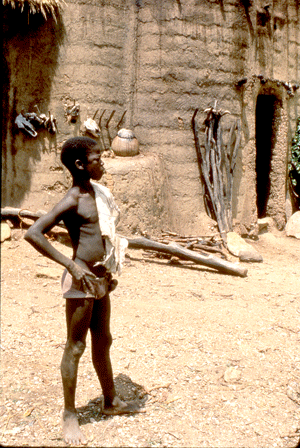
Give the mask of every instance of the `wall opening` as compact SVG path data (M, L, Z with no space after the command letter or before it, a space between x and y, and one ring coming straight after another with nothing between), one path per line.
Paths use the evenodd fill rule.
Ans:
M275 95L264 95L262 94L257 96L256 111L256 189L257 211L258 218L262 218L266 216L268 200L270 193L270 185L271 163L273 143L275 139L274 132L275 132L274 125L275 111L277 99Z

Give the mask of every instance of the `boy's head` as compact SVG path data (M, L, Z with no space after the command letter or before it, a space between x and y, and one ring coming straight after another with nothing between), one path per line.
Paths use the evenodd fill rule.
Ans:
M75 137L67 140L63 145L61 152L61 161L71 173L73 176L78 170L76 161L82 162L82 164L86 164L88 161L88 155L96 149L96 146L98 149L98 143L94 140L88 137Z

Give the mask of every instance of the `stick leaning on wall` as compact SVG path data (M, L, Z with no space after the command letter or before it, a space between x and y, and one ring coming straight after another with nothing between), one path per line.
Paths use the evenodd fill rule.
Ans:
M227 146L223 142L220 121L223 115L231 113L229 111L217 110L216 101L214 107L209 108L204 111L207 115L204 122L205 126L205 144L201 146L196 118L199 109L195 110L192 119L192 126L198 163L200 174L204 182L205 192L205 202L211 210L213 219L216 219L221 237L226 247L226 233L232 230L232 204L233 176L236 163L236 159L241 137L240 121L238 120L231 126Z

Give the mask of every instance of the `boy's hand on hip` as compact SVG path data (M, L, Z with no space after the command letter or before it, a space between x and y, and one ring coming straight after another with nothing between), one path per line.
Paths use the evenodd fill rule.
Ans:
M68 268L68 270L75 280L81 282L82 287L84 292L90 292L94 293L94 286L91 280L93 278L97 278L92 272L84 270L84 269L74 262L72 262L72 263Z

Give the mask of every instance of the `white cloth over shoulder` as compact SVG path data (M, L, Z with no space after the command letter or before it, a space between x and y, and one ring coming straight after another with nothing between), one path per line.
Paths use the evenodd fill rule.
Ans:
M93 181L90 181L95 193L95 197L99 220L100 229L105 243L105 256L104 260L98 262L94 265L103 265L109 272L121 274L122 266L125 259L125 251L128 246L128 241L124 238L119 237L115 232L115 229L120 219L120 211L114 200L113 196L108 188Z

